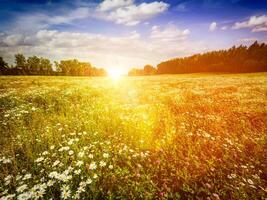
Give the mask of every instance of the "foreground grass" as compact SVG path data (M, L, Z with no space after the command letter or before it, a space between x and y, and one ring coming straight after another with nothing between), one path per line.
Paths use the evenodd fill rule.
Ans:
M267 90L267 73L240 75L186 75L124 78L118 81L113 81L107 78L47 77L0 77L0 199L36 199L40 198L51 199L209 199L267 199L267 104L266 100Z

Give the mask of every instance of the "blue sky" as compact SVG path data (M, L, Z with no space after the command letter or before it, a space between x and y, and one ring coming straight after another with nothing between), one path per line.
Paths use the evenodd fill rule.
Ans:
M174 1L168 0L149 0L145 1L137 0L101 0L96 1L90 0L44 0L40 1L34 0L0 0L0 55L11 64L14 60L14 54L22 53L28 56L35 55L47 57L54 61L62 59L77 58L83 61L88 61L98 67L103 67L107 69L118 69L125 72L132 67L141 67L146 64L155 65L161 61L175 57L186 56L211 50L228 48L234 45L248 45L257 40L263 42L267 42L267 0L249 0L178 0Z

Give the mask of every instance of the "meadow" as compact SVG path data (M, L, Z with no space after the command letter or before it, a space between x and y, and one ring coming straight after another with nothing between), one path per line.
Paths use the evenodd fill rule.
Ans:
M267 199L267 73L256 73L254 74L199 74L134 77L123 77L117 80L109 78L33 76L32 77L12 76L0 77L0 199L165 199Z

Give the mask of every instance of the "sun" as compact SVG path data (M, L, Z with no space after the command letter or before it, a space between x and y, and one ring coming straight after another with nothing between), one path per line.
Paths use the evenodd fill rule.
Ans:
M114 80L117 80L121 78L124 74L122 70L113 68L111 69L109 69L108 72L108 76Z

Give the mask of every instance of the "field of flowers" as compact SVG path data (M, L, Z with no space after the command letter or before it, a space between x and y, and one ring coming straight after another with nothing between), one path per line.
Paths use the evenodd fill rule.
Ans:
M189 75L134 77L124 77L117 81L107 78L69 77L0 77L0 199L165 199L267 199L267 73L240 75Z

